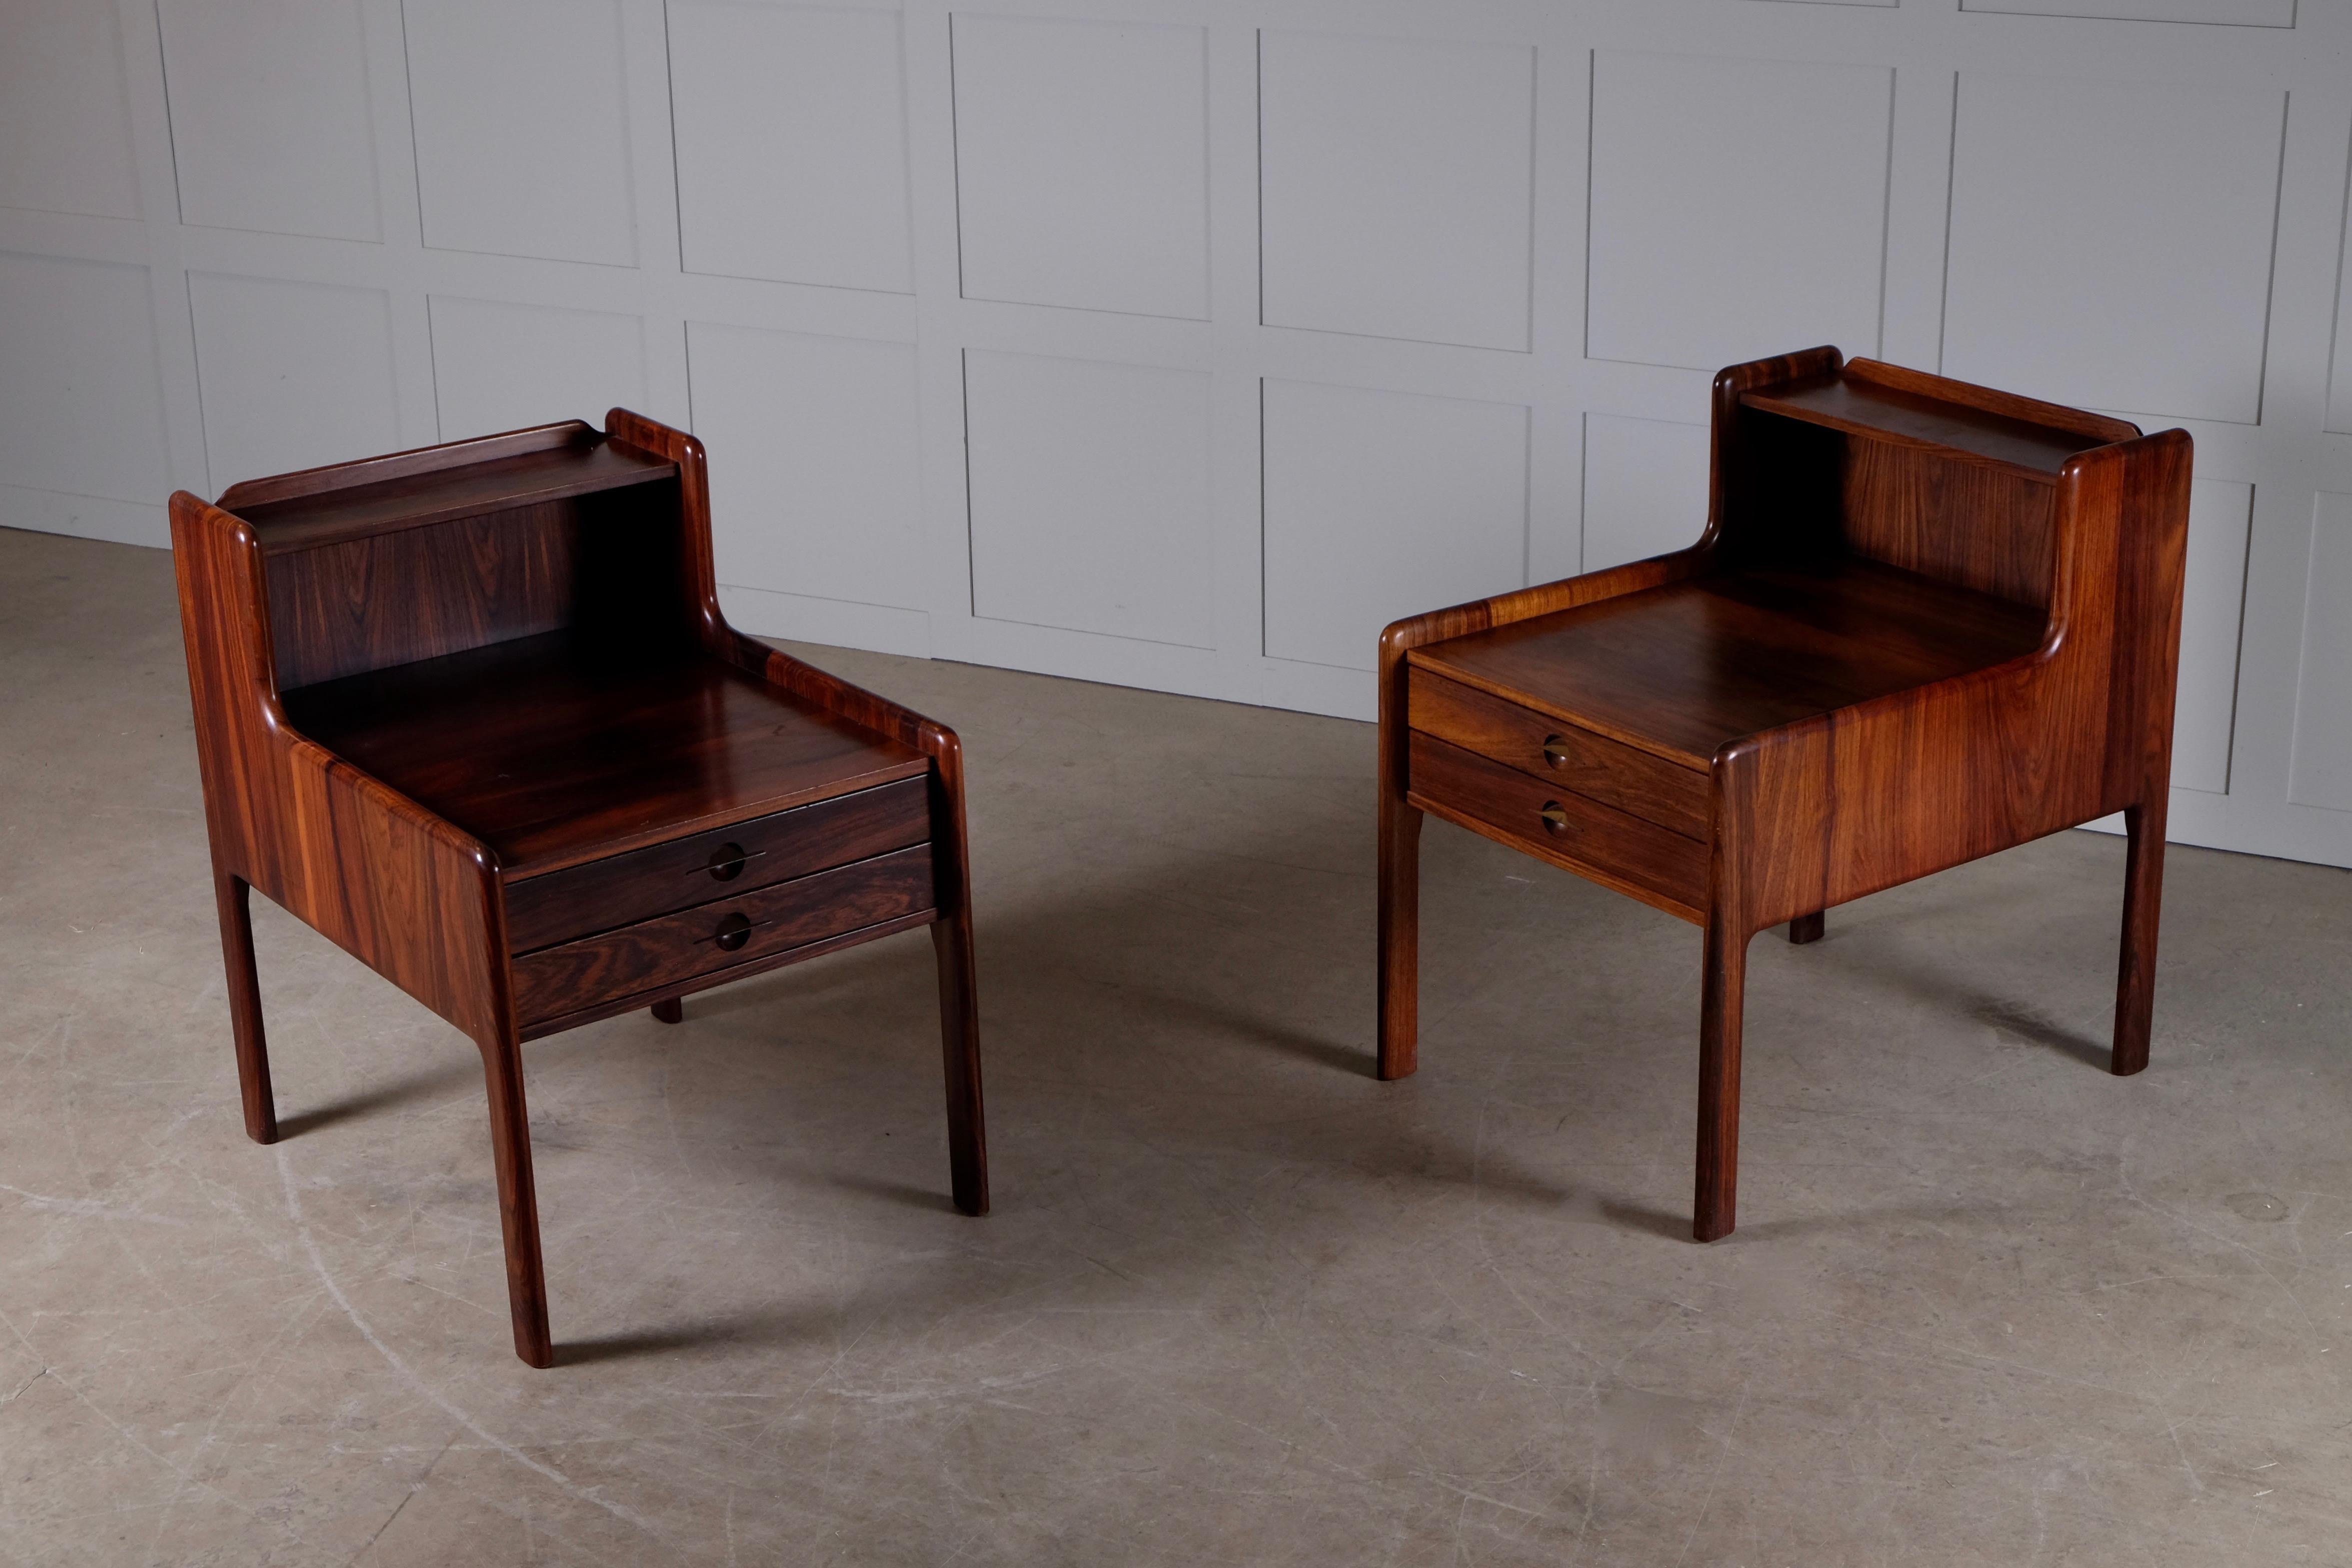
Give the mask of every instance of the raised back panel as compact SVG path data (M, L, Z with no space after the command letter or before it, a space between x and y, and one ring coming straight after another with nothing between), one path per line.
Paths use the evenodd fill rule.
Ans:
M1734 563L1786 561L1832 553L1853 555L2042 609L2050 605L2055 562L2055 486L2046 480L1928 448L1829 427L1750 408L1740 414L1745 432L1738 509L1725 540Z
M2055 486L2047 483L1910 446L1846 435L1841 463L1841 531L1846 549L1855 555L2023 603L2047 608L2051 601L2055 557L2054 521Z
M271 555L266 567L278 685L285 690L572 626L614 643L680 636L684 618L668 613L684 600L678 588L678 490L670 481L550 501Z

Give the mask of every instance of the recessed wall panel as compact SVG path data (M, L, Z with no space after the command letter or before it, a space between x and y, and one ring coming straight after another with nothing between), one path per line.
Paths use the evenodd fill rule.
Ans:
M378 289L196 273L188 276L206 453L215 493L241 480L363 457L401 448L387 295Z
M2295 804L2352 811L2352 613L2346 608L2352 605L2352 494L2320 492L2316 498L2295 704L2294 739L2288 798Z
M424 237L431 247L633 267L638 253L618 0L406 0L404 9Z
M973 350L964 360L973 613L983 617L1200 647L1214 643L1210 507L1210 377L1197 372Z
M1706 426L1589 413L1585 417L1582 570L1588 572L1686 548L1696 543L1706 527L1709 502L1710 440Z
M438 296L428 300L439 437L445 442L576 417L599 425L611 406L645 411L647 391L643 321L635 316Z
M2337 295L2334 317L2335 336L2331 356L2331 378L2326 429L2333 433L2352 434L2352 189L2347 189L2343 230L2337 256Z
M1271 657L1367 670L1376 667L1377 641L1384 625L1403 616L1526 585L1529 413L1525 406L1272 380L1264 384L1264 501L1265 653Z
M897 14L681 0L667 14L683 266L691 272L906 293L912 290L900 18Z
M160 503L171 489L148 269L104 262L0 253L0 483L140 504Z
M1206 34L1202 28L1122 23L1034 20L959 15L953 21L954 110L962 289L967 298L1205 319L1208 313Z
M370 241L382 237L362 15L355 0L161 0L158 7L182 220L191 224L274 233Z
M2285 99L2273 89L1961 73L1958 85L1942 365L1944 373L2062 402L2165 417L2249 423L2258 420Z
M920 499L916 352L912 345L695 323L688 327L694 427L711 453L713 536L718 577L722 583L781 593L912 609L924 605L928 567L920 547Z
M2219 793L2229 791L2247 558L2253 486L2241 482L2200 479L2192 483L2171 776L2173 786Z
M97 216L136 218L141 213L137 168L118 21L113 5L80 0L16 0L5 11L5 47L0 47L0 205Z
M2297 0L1960 0L1959 10L1972 12L2290 28L2295 25Z
M1706 370L1817 343L1836 342L1851 354L1875 354L1879 343L1893 72L1877 67L1602 51L1594 55L1586 351L1594 358Z
M1270 325L1516 350L1529 348L1534 52L1521 46L1265 33L1260 44L1262 278L1264 321Z

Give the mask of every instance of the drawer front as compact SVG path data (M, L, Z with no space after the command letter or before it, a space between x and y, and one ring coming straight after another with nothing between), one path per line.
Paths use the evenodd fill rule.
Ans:
M1409 714L1412 727L1500 763L1685 835L1703 840L1709 834L1709 780L1707 775L1415 667L1410 671Z
M524 953L864 860L929 840L927 779L916 778L856 792L511 883L506 889L509 950Z
M1496 829L1528 852L1580 871L1591 868L1674 905L1690 918L1707 905L1708 850L1706 844L1417 731L1410 737L1410 794L1418 800L1449 810Z
M516 1009L523 1025L684 981L935 907L930 848L927 843L515 957L511 960Z

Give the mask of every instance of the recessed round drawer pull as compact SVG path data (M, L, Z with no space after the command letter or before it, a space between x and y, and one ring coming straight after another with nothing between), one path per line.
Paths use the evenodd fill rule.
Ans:
M1542 747L1542 754L1546 761L1555 768L1563 767L1571 759L1571 754L1568 749L1563 737L1557 735L1547 736Z
M1539 814L1548 831L1555 834L1559 834L1568 831L1570 825L1570 817L1559 801L1547 801L1540 810Z
M706 868L712 878L722 882L732 880L742 873L749 859L757 858L766 852L747 852L739 844L730 841L712 850Z
M719 922L713 938L718 946L726 951L739 950L747 944L754 924L741 913L731 913Z

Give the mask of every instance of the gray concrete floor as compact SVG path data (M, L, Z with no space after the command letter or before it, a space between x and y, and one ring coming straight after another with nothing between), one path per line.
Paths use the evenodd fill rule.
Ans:
M1949 1564L2352 1563L2351 880L2344 872L2176 848L2170 859L2153 1068L2130 1082L2105 1074L2121 864L2118 840L2071 832L1835 912L1821 946L1758 940L1750 978L1741 1230L1712 1248L1688 1241L1698 936L1672 919L1437 824L1426 835L1423 1070L1399 1085L1372 1081L1371 731L1364 726L942 664L816 650L821 661L954 723L969 747L994 1214L973 1221L948 1207L929 945L914 933L689 1000L683 1028L621 1018L532 1047L529 1082L560 1367L533 1373L511 1357L478 1059L458 1034L261 900L257 938L286 1142L263 1149L241 1132L167 556L18 532L0 537L0 1559L47 1563Z

